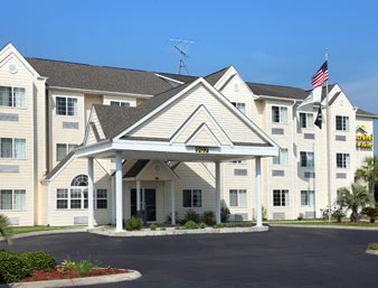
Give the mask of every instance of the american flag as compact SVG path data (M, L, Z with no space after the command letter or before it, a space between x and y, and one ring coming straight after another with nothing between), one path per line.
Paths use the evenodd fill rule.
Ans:
M312 77L312 86L314 90L317 87L322 86L322 84L328 80L328 64L326 60L323 65L321 67Z

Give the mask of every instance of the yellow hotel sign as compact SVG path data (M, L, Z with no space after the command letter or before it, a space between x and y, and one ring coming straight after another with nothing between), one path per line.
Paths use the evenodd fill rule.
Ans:
M359 148L364 148L371 149L373 147L374 135L356 135L356 146Z

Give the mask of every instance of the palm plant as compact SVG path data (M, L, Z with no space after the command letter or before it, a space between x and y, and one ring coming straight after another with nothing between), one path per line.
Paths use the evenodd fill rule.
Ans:
M351 210L351 222L357 222L360 216L359 210L368 206L371 202L371 198L366 188L361 185L355 184L351 186L351 191L345 187L338 189L338 193L337 202L343 210L345 207L346 211Z
M375 191L374 191L376 186L378 186L378 157L377 155L373 157L366 157L363 162L363 164L360 168L356 170L355 175L356 180L361 180L368 184L369 193L373 196ZM375 200L378 201L378 195L375 195Z
M10 222L7 216L0 214L0 236L4 238L7 244L11 244L12 229L10 225Z

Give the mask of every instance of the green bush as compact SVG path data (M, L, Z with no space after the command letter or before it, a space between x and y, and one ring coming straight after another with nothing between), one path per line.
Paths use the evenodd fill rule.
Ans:
M165 227L161 227L160 230L161 231L166 231L166 228Z
M218 224L216 224L212 227L215 228L217 229L218 228L223 228L226 226L222 223Z
M299 216L297 218L298 221L302 221L304 218L304 217L303 213L299 213Z
M199 226L195 221L191 220L190 220L186 222L184 226L184 229L198 229L199 227Z
M61 264L61 272L63 273L68 270L73 270L77 272L80 276L80 277L84 277L88 275L88 273L92 270L94 266L90 261L86 260L81 260L80 262L76 262L71 260L64 260Z
M226 222L229 220L230 214L231 214L229 209L224 202L222 202L221 209L221 222L225 223Z
M32 271L19 255L13 252L1 251L0 254L0 282L7 282L5 283L15 282L19 281L26 277L31 275Z
M378 242L372 242L374 243L369 243L368 245L368 249L373 250L378 250Z
M155 224L150 224L149 227L150 230L155 231L157 229L157 225Z
M32 251L30 252L26 252L19 255L20 258L31 271L36 270L41 270L46 272L50 271L56 267L56 259L47 253L42 251Z
M333 212L332 213L332 217L334 220L335 218L337 222L340 223L341 223L342 219L347 215L340 209L338 209Z
M202 221L209 226L211 226L215 224L216 222L215 215L213 211L205 211L202 217Z
M141 229L143 226L143 220L141 218L132 216L134 217L132 217L126 221L124 225L126 230L130 231L135 230L141 230Z
M172 213L171 213L167 216L166 221L167 224L171 224L172 223L171 219L172 221ZM181 223L182 221L178 215L177 210L175 213L175 218L176 222L174 223Z
M375 223L375 221L378 217L378 207L367 207L362 210L362 214L363 214L369 217L370 219L370 223Z
M187 210L184 217L182 221L186 224L188 221L192 221L196 223L198 223L200 222L200 218L201 218L199 214L195 211L191 209L190 209L188 210Z
M199 228L202 229L206 228L208 226L206 224L202 222L202 223L199 224Z

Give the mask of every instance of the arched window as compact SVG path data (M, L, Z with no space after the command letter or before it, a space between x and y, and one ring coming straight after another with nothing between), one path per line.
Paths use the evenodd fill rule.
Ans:
M88 186L88 179L87 175L82 174L77 176L72 180L71 184L72 185L70 186L79 187L77 186L84 187Z

